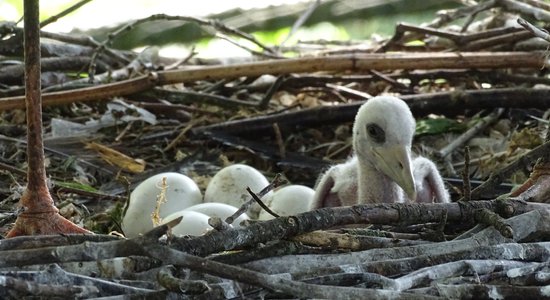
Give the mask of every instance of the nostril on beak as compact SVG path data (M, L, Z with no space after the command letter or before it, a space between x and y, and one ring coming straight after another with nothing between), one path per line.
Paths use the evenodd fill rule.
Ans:
M399 161L398 165L400 169L403 169L404 168L402 163L400 162Z

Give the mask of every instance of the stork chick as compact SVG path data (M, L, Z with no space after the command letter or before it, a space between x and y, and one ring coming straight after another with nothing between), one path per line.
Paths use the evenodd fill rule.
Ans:
M371 99L361 106L356 116L353 128L353 144L354 156L346 162L332 167L321 177L317 184L312 209L334 206L346 206L355 204L404 202L408 200L422 202L432 202L434 198L438 202L449 202L449 195L435 166L429 159L423 157L411 158L411 147L415 126L415 121L409 108L401 99L389 96L380 96Z

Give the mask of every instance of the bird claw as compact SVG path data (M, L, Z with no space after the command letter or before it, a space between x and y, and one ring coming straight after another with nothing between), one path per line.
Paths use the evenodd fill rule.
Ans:
M13 228L7 233L6 238L28 235L43 235L66 234L92 234L92 232L78 226L65 218L55 211L49 211L47 212L33 213L25 212L19 215Z

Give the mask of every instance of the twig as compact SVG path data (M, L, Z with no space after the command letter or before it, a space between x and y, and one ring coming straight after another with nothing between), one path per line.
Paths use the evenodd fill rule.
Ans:
M206 237L198 237L191 240L176 237L172 242L173 248L201 256L218 252L291 237L300 234L350 224L393 224L397 223L404 224L420 224L434 222L439 222L446 216L448 223L455 222L467 224L473 220L473 210L480 208L485 208L493 210L503 215L511 212L515 215L534 209L543 209L550 206L546 204L510 200L505 202L501 201L469 201L465 207L462 203L406 203L397 203L385 205L358 205L350 207L325 208L300 214L290 217L281 217L271 220L236 229L231 229L222 233L214 232Z
M505 223L505 219L500 216L492 211L485 209L481 209L474 212L475 221L481 224L484 224L488 226L492 226L501 233L504 237L509 238L513 238L514 232L510 225Z
M468 130L436 153L439 157L443 158L447 156L453 152L456 148L462 145L473 137L479 132L497 120L501 116L505 109L499 108L494 111L490 114L483 118Z
M213 20L209 20L187 16L171 16L163 14L156 14L142 19L136 20L120 28L108 35L108 38L97 47L96 50L92 56L89 72L90 80L93 82L94 69L95 61L100 53L110 45L112 41L122 34L132 29L139 24L161 20L173 21L174 20L188 22L192 22L204 26L209 26L217 30L238 36L239 37L247 40L258 46L263 50L269 53L274 53L271 49L264 45L252 36L237 29L227 26L220 22Z
M161 260L167 264L171 264L234 280L264 287L270 290L281 291L290 295L301 297L314 298L339 299L357 299L368 298L389 297L393 299L423 299L438 298L424 295L417 295L410 293L405 293L393 292L388 290L368 289L348 287L326 286L311 284L285 279L279 276L273 276L239 267L225 264L191 255L166 247L161 246L154 242L150 242L141 246L151 256Z
M546 22L550 22L550 12L527 4L512 0L497 0L498 5L504 7L506 10L519 13L523 15L529 16L537 20Z
M279 89L284 82L285 82L286 78L285 76L278 76L277 78L269 88L258 105L259 109L265 109L268 107L269 103L273 96Z
M170 266L163 268L158 272L157 277L159 284L163 287L170 291L178 293L191 294L201 294L209 290L209 288L206 282L201 280L185 280L178 278L173 275L174 270L174 266Z
M123 96L148 90L156 84L162 85L191 82L202 80L214 80L246 76L251 77L263 75L268 69L270 74L284 74L317 71L345 71L413 69L429 69L452 68L458 69L471 68L539 68L545 65L547 60L543 53L523 52L464 52L460 53L410 53L405 55L393 53L384 54L344 55L324 57L310 57L274 60L221 66L209 66L184 70L161 71L132 79L94 87L61 92L43 94L43 105L58 105L82 101L89 101L118 96ZM19 108L24 108L24 97L7 97L0 99L0 111Z
M286 181L282 176L281 174L276 174L275 178L273 179L271 183L260 191L256 196L260 198L264 196L272 190L277 187L285 183L286 183ZM248 210L248 209L255 201L255 199L251 197L250 199L241 205L241 207L232 215L226 218L225 222L229 224L232 224L236 218L237 218L241 215Z
M172 64L165 67L164 70L171 70L176 69L180 66L186 63L198 53L196 52L195 51L195 45L193 45L190 50L188 54L184 58L180 59Z
M470 149L467 145L464 149L464 168L462 173L463 185L463 195L464 201L471 201L471 192L470 173L469 169L470 163Z
M73 158L80 163L81 163L89 167L100 171L106 174L112 175L114 172L108 169L95 165L88 161L84 159L77 157L72 157L72 156L57 150L53 149L49 147L44 147L45 151L59 156L65 159L71 159ZM9 137L0 134L0 140L14 142L12 143L17 143L23 145L27 149L28 145L27 141Z
M75 11L84 5L92 1L93 0L81 0L63 11L41 22L40 23L40 28L43 28L48 25L59 20L61 18Z
M260 206L263 209L268 213L274 217L278 219L279 215L271 210L267 205L263 203L263 202L248 186L246 189L249 194Z
M413 95L404 95L400 97L406 101L415 116L424 115L431 113L438 113L450 116L464 112L464 109L481 109L505 107L509 108L513 107L520 108L528 107L544 109L550 106L550 89L504 88L506 89L469 90ZM267 133L272 131L271 124L277 122L282 130L292 129L299 125L303 127L307 127L345 122L352 122L359 108L364 102L359 101L353 103L334 106L320 106L313 108L262 116L240 120L235 120L194 128L192 133L219 132L242 135L262 132ZM441 106L441 102L445 102L446 106Z
M537 222L547 222L550 216L547 212L534 211L505 220L505 222L513 227L515 234L513 242L503 237L498 231L491 227L486 228L465 239L395 248L373 249L352 253L346 252L329 255L308 255L306 260L303 255L293 255L273 257L245 264L247 268L270 274L285 273L291 273L293 277L298 279L321 275L338 273L347 270L360 270L370 272L375 272L381 275L393 277L413 271L419 268L465 259L504 259L530 261L546 261L546 255L550 254L550 246L548 242L521 244L516 242L535 238L540 234L548 234L548 229L546 225Z
M278 123L274 123L272 124L275 135L277 145L278 145L280 157L284 159L286 156L286 152L285 145L283 140L281 131L278 125Z
M372 98L373 96L365 92L359 91L348 87L335 84L327 83L326 86L339 92L342 92L346 94L351 95L355 97L358 97L365 100Z
M281 42L279 46L283 47L286 43L297 31L307 20L318 7L320 6L321 2L320 0L316 0L311 2L311 3L305 11L300 16L294 23L290 31L283 41Z
M519 24L529 31L534 35L537 37L541 38L548 42L550 42L550 35L547 30L541 29L540 29L527 21L521 18L517 18L517 23Z
M346 234L335 233L320 231L316 231L294 237L291 240L314 246L322 247L332 249L336 248L343 249L348 249L352 251L359 251L376 248L402 247L429 243L426 241L422 241L400 240L391 238L387 238L366 236Z

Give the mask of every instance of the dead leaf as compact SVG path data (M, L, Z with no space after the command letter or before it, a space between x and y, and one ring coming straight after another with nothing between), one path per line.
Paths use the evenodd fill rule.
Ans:
M91 149L97 152L101 157L105 161L111 165L117 166L126 171L133 173L140 173L144 171L145 167L145 162L140 159L135 159L128 156L120 152L103 145L93 142L89 142L91 143L86 143L86 148Z

